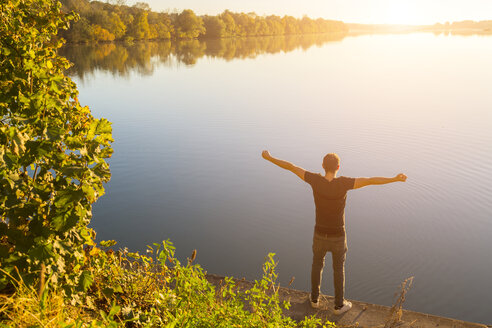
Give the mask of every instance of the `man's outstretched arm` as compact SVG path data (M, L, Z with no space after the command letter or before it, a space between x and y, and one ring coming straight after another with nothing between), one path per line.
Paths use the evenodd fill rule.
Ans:
M379 185L391 183L396 182L405 182L407 178L406 174L401 173L393 177L382 177L360 178L356 178L355 181L354 185L354 189L356 189L371 185Z
M305 173L306 171L302 168L295 165L289 162L272 157L269 152L265 150L265 151L262 152L262 157L265 159L282 168L290 171L297 175L297 176L303 180L305 179Z

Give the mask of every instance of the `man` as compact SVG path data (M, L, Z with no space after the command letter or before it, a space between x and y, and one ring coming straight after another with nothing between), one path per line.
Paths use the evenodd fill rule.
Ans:
M352 306L351 302L344 299L344 267L347 248L345 226L345 217L344 213L347 191L371 185L381 185L399 181L405 182L407 178L403 173L391 178L382 177L362 178L337 177L340 160L337 154L331 153L324 157L322 165L325 171L324 175L312 173L285 161L272 157L268 151L262 151L262 157L282 168L290 171L312 186L316 212L316 221L313 239L313 258L311 276L311 296L310 301L313 308L319 308L319 299L321 279L325 256L328 251L332 253L333 272L334 276L335 304L334 314L339 315L348 311Z

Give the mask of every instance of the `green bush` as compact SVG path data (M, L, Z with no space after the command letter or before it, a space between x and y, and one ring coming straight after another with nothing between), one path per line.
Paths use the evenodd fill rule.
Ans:
M49 0L7 0L0 3L0 131L0 266L0 291L12 284L12 277L29 285L39 283L40 294L47 283L62 285L70 295L75 289L84 290L91 278L91 273L82 269L86 258L83 251L83 244L93 244L94 232L88 228L92 213L92 205L104 192L103 183L109 181L110 175L109 167L105 160L111 156L112 128L106 119L94 119L88 107L82 107L77 99L78 93L75 84L63 73L69 66L69 62L55 53L63 42L55 40L59 28L68 28L68 21L75 17L62 14L60 2Z
M289 308L289 303L280 301L276 280L274 254L269 254L263 267L263 277L250 289L241 288L232 278L225 278L224 283L217 287L207 281L205 272L200 266L193 263L195 251L185 265L181 264L174 256L174 247L169 241L149 247L147 254L129 253L126 249L115 252L104 248L115 245L115 241L102 242L103 248L93 247L85 248L88 259L84 269L93 272L94 279L89 283L87 292L78 294L79 300L72 300L72 304L62 297L56 287L38 299L36 291L22 283L18 284L17 293L9 297L0 298L0 308L4 314L0 326L7 327L33 326L38 327L286 327L318 327L322 322L314 317L308 317L299 323L283 315L283 310ZM323 327L334 327L332 323L327 322ZM84 305L75 307L76 303Z

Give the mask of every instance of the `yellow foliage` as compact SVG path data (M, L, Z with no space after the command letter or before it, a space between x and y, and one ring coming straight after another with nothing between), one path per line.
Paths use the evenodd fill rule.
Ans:
M115 38L114 34L113 34L107 30L98 25L91 25L92 31L92 37L97 41L113 41Z

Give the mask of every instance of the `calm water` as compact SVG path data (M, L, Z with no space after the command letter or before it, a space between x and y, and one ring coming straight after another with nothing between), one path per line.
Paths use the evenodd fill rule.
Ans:
M279 280L284 285L295 275L294 289L309 290L314 207L310 187L294 175L260 159L263 148L308 170L321 172L321 158L328 152L337 152L341 158L341 176L391 176L402 171L409 176L407 183L368 187L349 192L346 219L349 247L346 266L346 297L391 306L395 290L406 277L416 276L404 307L408 309L482 323L492 323L492 37L421 34L278 38L173 43L139 43L128 45L71 46L62 52L75 63L72 73L79 87L81 103L89 106L96 117L105 117L113 122L115 155L111 160L112 179L105 195L95 206L93 224L100 239L116 239L122 247L143 251L147 244L171 238L182 260L198 249L197 261L211 273L256 279L260 276L262 263L267 252L277 253ZM331 265L325 267L322 293L333 294Z

